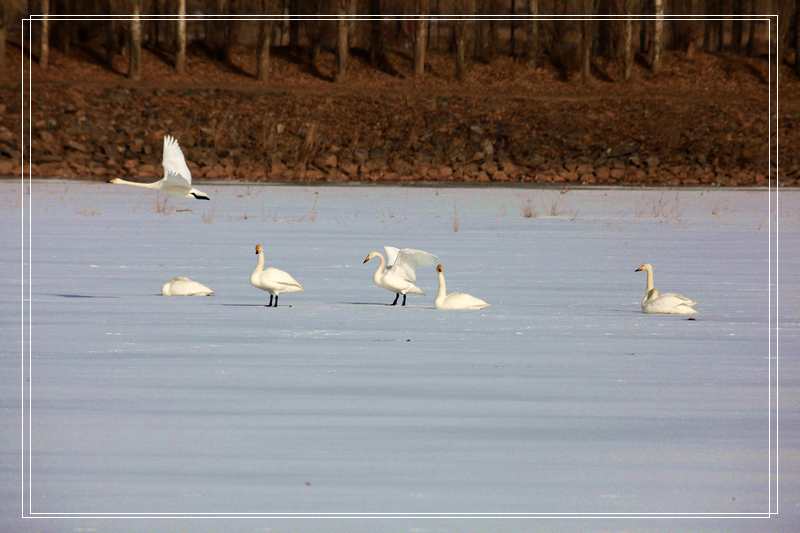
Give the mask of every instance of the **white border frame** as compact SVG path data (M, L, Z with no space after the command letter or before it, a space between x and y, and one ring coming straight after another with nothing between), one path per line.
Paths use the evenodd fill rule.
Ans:
M778 47L775 56L775 244L775 391L773 400L772 313L772 291L773 287L772 264L772 137L773 115L772 110L773 24L779 29L779 15L614 15L539 15L535 16L453 15L424 16L402 15L362 16L358 15L334 16L300 15L296 16L210 15L185 15L185 19L194 21L215 20L337 20L341 18L358 21L381 20L494 20L503 21L550 20L694 20L739 20L768 22L768 94L769 98L768 147L768 379L768 512L706 512L684 513L663 512L647 513L625 512L614 513L594 512L554 513L543 512L497 513L480 512L462 513L435 513L325 512L321 513L263 512L214 513L207 512L120 513L32 512L32 450L30 445L32 436L32 307L31 303L32 265L32 110L32 23L44 20L44 15L31 15L21 19L21 104L21 237L21 397L21 518L139 518L415 518L539 518L543 519L570 518L660 519L669 518L770 518L779 516L779 295L779 82L780 60ZM28 140L28 222L27 301L25 297L25 221L25 158L26 68L25 47L26 26L29 39L27 80ZM48 20L133 20L132 15L48 15ZM179 15L140 15L140 20L179 20ZM26 369L25 320L26 300L28 313L27 374ZM774 443L772 417L773 405L775 410ZM773 450L775 454L774 470L772 458ZM773 484L776 496L773 501ZM27 421L27 440L25 433Z

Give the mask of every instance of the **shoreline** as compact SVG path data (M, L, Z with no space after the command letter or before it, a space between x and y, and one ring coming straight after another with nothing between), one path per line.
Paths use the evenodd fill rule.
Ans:
M371 189L378 188L456 189L473 189L477 190L510 189L556 191L562 190L575 191L654 191L663 190L686 191L725 191L748 192L769 192L773 190L792 191L800 190L799 185L761 186L752 185L732 186L723 185L715 186L629 185L614 185L600 184L596 185L572 184L562 185L542 183L517 183L433 182L428 181L376 182L355 181L349 182L250 181L234 180L218 181L193 180L193 183L216 187L235 186L270 187L285 187L289 188L306 187L355 188ZM88 177L81 178L45 177L38 176L21 178L17 176L0 175L0 182L10 182L24 179L26 183L32 182L65 183L85 183L108 184L108 182ZM154 181L161 178L153 178Z

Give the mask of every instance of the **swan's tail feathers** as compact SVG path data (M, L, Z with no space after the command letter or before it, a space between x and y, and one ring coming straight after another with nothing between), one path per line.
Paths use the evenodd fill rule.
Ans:
M303 286L298 282L292 283L282 282L283 287L284 287L282 292L303 292L304 290Z

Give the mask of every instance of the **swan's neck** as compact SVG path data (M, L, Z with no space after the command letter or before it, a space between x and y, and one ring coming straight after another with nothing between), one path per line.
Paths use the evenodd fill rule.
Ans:
M649 269L647 270L646 271L646 294L647 294L654 288L653 275L653 271Z
M112 180L112 183L125 185L145 188L152 189L156 189L160 188L159 185L160 182L148 183L142 183L129 181L117 178Z
M264 269L264 256L263 252L258 254L257 255L257 264L255 268L254 273L258 272L262 272Z
M444 299L447 293L445 277L443 272L438 272L438 279L439 285L436 300Z
M376 282L384 276L386 271L385 264L385 260L382 254L376 254L379 260L379 264L373 276L373 278Z

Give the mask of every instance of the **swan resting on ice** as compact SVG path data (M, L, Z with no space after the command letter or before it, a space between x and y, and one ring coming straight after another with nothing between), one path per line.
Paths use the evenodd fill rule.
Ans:
M435 309L446 310L478 310L486 308L491 305L485 301L466 293L447 293L443 266L439 264L435 267L438 274L439 287L437 295L434 301Z
M255 252L258 257L256 266L250 277L250 283L255 287L270 293L270 299L266 307L277 307L279 294L284 293L301 292L304 290L301 284L286 272L272 267L264 269L264 252L262 244L257 244L255 248Z
M698 312L694 307L698 303L680 294L670 293L661 294L653 285L653 273L654 267L650 264L642 264L634 272L644 271L647 275L646 290L641 303L642 312L650 314L669 314L692 315Z
M386 260L380 252L372 251L362 260L364 264L377 257L379 261L379 265L373 275L374 284L396 294L392 306L396 305L401 294L403 295L402 306L406 305L406 294L424 294L423 290L416 286L416 268L422 266L430 266L436 263L437 257L425 251L407 248L401 249L385 245Z
M164 168L164 177L159 181L152 183L139 183L116 178L109 181L109 183L118 184L161 190L169 195L204 200L211 200L207 194L197 189L192 187L192 178L180 147L177 141L174 137L167 135L164 139L162 164Z
M206 286L187 277L179 276L171 279L162 286L162 296L209 296L214 294L213 290Z

